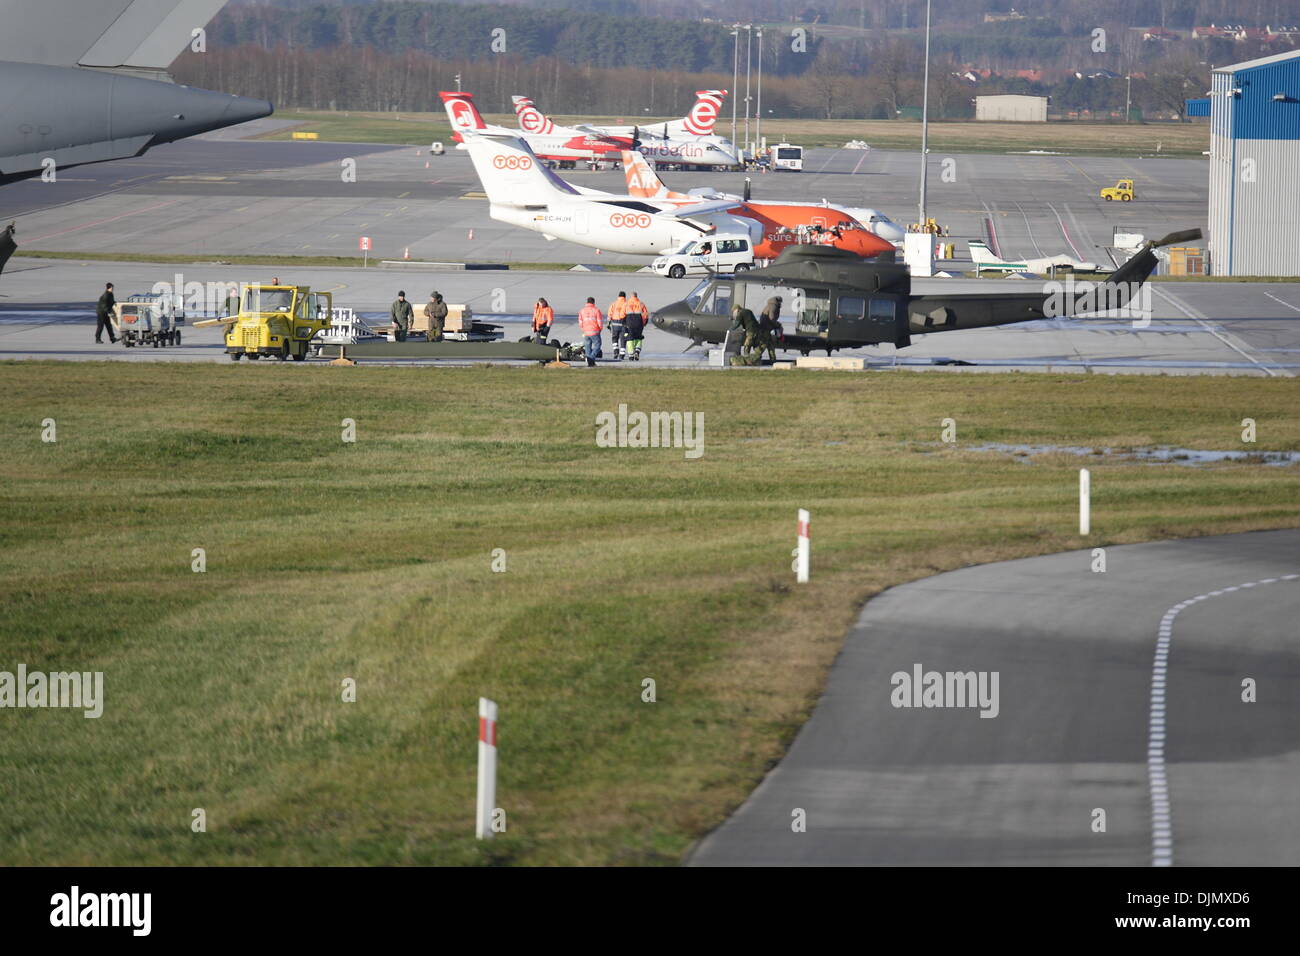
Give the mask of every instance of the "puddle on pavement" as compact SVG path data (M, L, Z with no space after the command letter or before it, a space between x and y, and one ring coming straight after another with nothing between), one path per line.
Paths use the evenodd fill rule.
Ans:
M1164 447L1122 449L1105 447L1038 445L1022 445L994 443L966 447L968 451L1005 453L1027 460L1038 454L1063 453L1099 460L1131 460L1155 463L1171 463L1187 465L1197 465L1227 461L1282 466L1300 464L1300 452L1284 451L1213 451Z

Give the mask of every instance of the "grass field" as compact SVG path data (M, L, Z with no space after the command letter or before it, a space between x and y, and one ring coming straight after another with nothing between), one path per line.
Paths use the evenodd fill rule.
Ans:
M930 143L931 152L1003 152L1041 149L1067 152L1075 155L1200 157L1209 145L1208 127L1203 124L1102 124L1054 121L1045 124L964 122L931 122ZM427 145L437 139L450 146L450 128L443 113L404 114L309 111L276 111L275 118L302 124L259 137L280 140L290 139L293 131L315 131L326 141ZM768 142L788 141L806 146L839 147L851 139L862 139L879 149L919 150L921 127L916 121L775 119L764 121L762 133ZM557 123L627 124L633 118L555 116ZM485 115L486 122L513 128L518 124L512 114ZM717 128L722 135L730 135L729 118ZM666 119L645 120L647 127Z
M826 671L862 601L887 586L971 563L1077 548L1075 456L1016 457L963 450L978 442L1240 449L1241 419L1257 419L1260 450L1300 450L1295 382L1238 378L582 370L14 363L0 365L7 402L0 467L0 669L104 671L105 704L98 721L69 710L0 710L0 864L614 864L673 863L748 793L812 709ZM1095 458L1092 545L1300 525L1300 468L1258 465L1160 466ZM618 406L704 413L704 453L595 446L595 414ZM500 702L500 802L508 831L484 845L472 839L478 696ZM815 526L812 583L794 588L789 564L797 507L810 508ZM958 445L939 442L942 418L956 419ZM207 833L191 833L191 811L206 811ZM641 702L643 678L657 681L657 702ZM191 571L193 548L206 549L206 573ZM356 443L341 441L343 418L356 420ZM343 679L356 679L356 703L341 701ZM56 420L57 443L40 440L45 418ZM506 572L492 572L493 549L505 550Z

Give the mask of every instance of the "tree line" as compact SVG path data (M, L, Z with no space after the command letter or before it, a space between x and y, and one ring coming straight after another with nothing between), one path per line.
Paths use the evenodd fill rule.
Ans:
M278 108L442 113L438 91L456 89L456 75L486 113L512 113L511 95L531 96L544 112L560 115L618 116L633 124L640 117L682 116L691 106L695 89L731 88L732 75L728 73L579 65L558 57L526 58L505 53L489 61L441 57L418 51L394 52L370 46L316 50L248 44L183 55L172 67L179 82L273 101ZM868 60L859 63L833 45L823 49L801 75L765 75L761 107L766 118L892 119L921 104L922 52L916 45L894 37L876 48ZM1052 96L1053 110L1122 111L1127 91L1126 81L1067 77L1052 83L1010 78L972 84L957 75L962 66L950 56L939 54L931 58L930 113L936 119L971 118L975 94L1010 92ZM1144 110L1180 111L1185 98L1202 96L1208 87L1208 68L1193 57L1168 58L1161 70L1132 81L1133 105ZM744 117L743 84L734 94L739 116ZM729 127L732 100L723 105L721 127Z

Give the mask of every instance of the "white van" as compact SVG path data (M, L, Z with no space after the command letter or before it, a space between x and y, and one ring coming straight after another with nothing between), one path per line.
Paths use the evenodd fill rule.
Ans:
M754 259L752 243L748 235L732 234L716 234L689 241L676 250L654 260L651 267L656 274L673 278L712 273L729 273L746 271L753 267Z

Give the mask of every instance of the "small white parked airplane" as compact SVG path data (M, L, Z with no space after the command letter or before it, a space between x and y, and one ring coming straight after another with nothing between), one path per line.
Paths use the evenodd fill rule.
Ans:
M1080 261L1064 255L1036 258L1019 261L1004 260L994 255L985 242L981 240L970 240L968 245L972 261L979 271L1047 273L1053 268L1069 268L1076 272L1095 272L1098 268L1098 263Z

